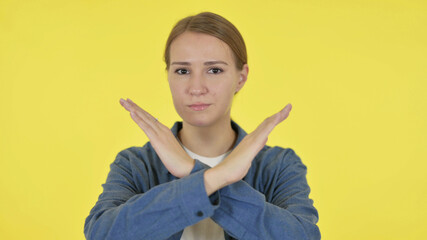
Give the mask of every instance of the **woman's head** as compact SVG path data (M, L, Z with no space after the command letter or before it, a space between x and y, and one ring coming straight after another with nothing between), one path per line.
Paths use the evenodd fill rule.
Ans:
M195 126L208 126L222 120L229 121L231 107L234 96L243 86L246 81L248 73L246 50L242 37L232 24L220 16L209 12L205 12L194 16L187 17L178 22L172 30L166 45L165 54L166 70L175 108L184 121ZM189 106L198 103L209 104L206 109L199 109Z
M232 51L235 65L238 70L242 70L244 64L247 64L247 53L245 43L240 33L234 25L226 19L217 14L209 12L203 12L196 15L184 18L177 22L173 28L167 40L164 55L164 60L166 64L166 70L169 70L170 66L170 48L171 44L177 37L185 32L194 32L207 34L215 37L226 43Z

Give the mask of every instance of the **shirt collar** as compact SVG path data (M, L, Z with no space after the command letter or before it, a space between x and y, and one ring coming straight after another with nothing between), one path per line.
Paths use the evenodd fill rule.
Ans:
M237 139L233 147L233 150L247 134L236 122L231 119L231 126L233 130L237 132ZM172 132L177 139L178 137L178 133L180 129L181 129L183 124L182 121L176 121L171 129Z

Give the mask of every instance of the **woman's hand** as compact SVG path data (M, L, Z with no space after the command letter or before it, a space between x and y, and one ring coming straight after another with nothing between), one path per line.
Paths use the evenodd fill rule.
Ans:
M163 163L170 173L176 177L180 178L189 175L194 166L195 162L185 151L179 143L169 128L158 121L151 115L129 99L126 102L124 99L120 99L120 103L125 109L129 111L132 118L135 122L144 132L150 140L150 142Z
M292 104L288 104L287 106L277 113L267 118L252 132L244 137L237 147L220 163L216 166L206 171L204 176L205 178L205 185L208 196L214 192L228 185L241 180L247 173L251 165L252 161L257 154L264 146L268 140L268 136L274 128L277 125L287 118L292 108Z

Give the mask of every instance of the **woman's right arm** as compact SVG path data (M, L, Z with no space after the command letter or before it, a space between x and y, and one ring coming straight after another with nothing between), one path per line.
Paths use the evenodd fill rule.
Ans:
M122 151L117 156L115 160L110 166L110 170L105 184L102 185L104 191L99 196L98 200L85 221L84 232L87 240L154 239L177 239L181 230L207 217L211 217L218 206L218 192L208 197L204 185L203 177L206 170L200 167L197 162L191 174L182 178L160 184L142 193L138 192L132 176L132 166L126 154ZM148 177L148 172L141 172L142 176ZM139 167L138 171L146 171Z

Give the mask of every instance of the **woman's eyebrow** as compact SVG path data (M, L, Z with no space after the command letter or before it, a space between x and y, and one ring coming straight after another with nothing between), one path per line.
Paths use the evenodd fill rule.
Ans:
M209 62L205 62L204 65L211 65L218 64L222 64L229 65L226 62L222 61L207 61ZM174 62L170 65L191 65L191 63L187 62Z

